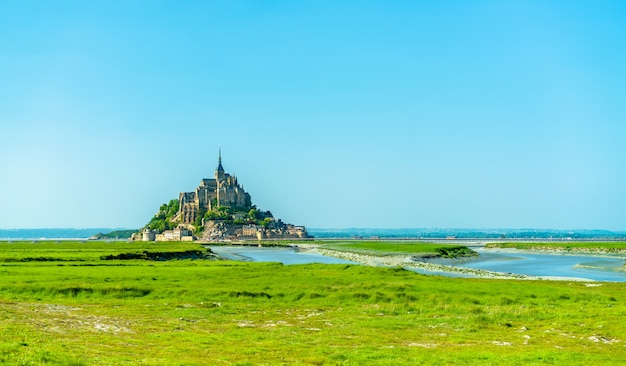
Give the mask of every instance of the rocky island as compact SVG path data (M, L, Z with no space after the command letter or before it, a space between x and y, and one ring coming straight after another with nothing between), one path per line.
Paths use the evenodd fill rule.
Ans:
M283 239L310 239L305 227L286 223L279 219L275 218L271 212L258 209L252 202L251 197L239 183L236 176L226 173L222 167L221 148L218 154L218 165L214 172L214 177L202 179L198 187L193 192L181 192L178 199L172 199L166 204L161 205L159 210L146 226L132 236L132 240L155 241L187 241L200 240L205 241Z

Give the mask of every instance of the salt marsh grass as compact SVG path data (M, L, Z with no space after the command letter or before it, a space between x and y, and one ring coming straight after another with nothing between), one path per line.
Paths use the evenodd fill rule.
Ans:
M104 253L38 253L45 257L59 257L57 261L4 261L0 266L0 363L23 365L202 365L209 364L258 365L290 364L301 365L495 364L518 365L549 364L610 365L626 356L626 326L622 320L626 314L625 284L467 279L427 276L397 268L383 268L354 265L291 265L195 260L156 261L136 260L101 260L102 255L116 254L102 243ZM19 244L28 252L39 244ZM6 247L16 244L0 244L3 255ZM176 250L176 244L166 244L170 250ZM120 248L117 253L126 253L129 248ZM81 261L62 260L81 257ZM13 247L15 259L19 250Z
M203 249L197 244L191 243L169 242L117 242L95 241L75 242L77 241L41 241L27 242L19 241L17 242L0 242L0 262L27 262L32 261L36 262L49 261L96 261L107 255L154 253L162 252L177 253L193 250Z

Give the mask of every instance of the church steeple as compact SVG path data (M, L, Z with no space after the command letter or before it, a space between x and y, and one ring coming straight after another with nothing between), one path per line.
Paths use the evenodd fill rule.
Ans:
M216 189L216 198L217 208L219 208L221 203L220 196L221 187L220 185L222 181L223 181L225 177L225 173L221 162L221 146L219 147L218 156L218 165L215 171Z
M224 169L222 165L221 152L221 147L219 148L218 157L218 165L215 171L215 178L216 180L220 180L224 179L224 173L225 175Z

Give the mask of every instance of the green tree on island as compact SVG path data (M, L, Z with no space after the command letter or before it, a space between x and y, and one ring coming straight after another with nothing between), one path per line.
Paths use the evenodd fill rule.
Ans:
M254 205L243 207L235 207L223 206L217 207L216 202L214 202L212 210L200 209L193 224L194 228L194 233L198 236L204 229L204 224L210 220L217 220L236 225L254 224L266 227L268 227L274 218L271 212L260 210ZM179 225L179 221L174 220L180 209L180 204L178 199L172 199L166 205L165 203L160 206L159 210L144 228L161 232L173 229Z
M146 226L147 229L159 231L169 230L175 228L179 223L171 220L175 217L179 210L179 199L172 199L166 204L162 204L159 209L159 210Z

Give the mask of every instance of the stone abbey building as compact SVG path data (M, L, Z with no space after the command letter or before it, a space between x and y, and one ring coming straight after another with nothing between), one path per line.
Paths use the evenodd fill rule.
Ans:
M232 176L224 171L222 164L220 151L218 157L218 165L214 173L214 179L202 179L199 186L192 192L181 192L179 196L180 207L178 217L182 224L194 224L197 217L207 211L211 211L214 207L227 206L237 208L249 208L251 205L251 197L238 182L236 176Z
M207 241L238 240L243 239L310 239L305 227L285 223L279 219L275 219L269 211L259 211L252 205L251 197L238 182L235 176L225 173L222 163L221 150L218 155L218 164L212 179L202 179L198 187L192 192L180 192L179 197L179 209L167 226L175 225L173 229L160 231L152 229L147 225L142 232L135 235L133 240L154 241L191 241L197 239ZM229 207L229 218L204 218L205 213L224 206ZM249 212L260 213L260 217L251 217ZM155 217L160 214L165 218L165 213L160 211Z

